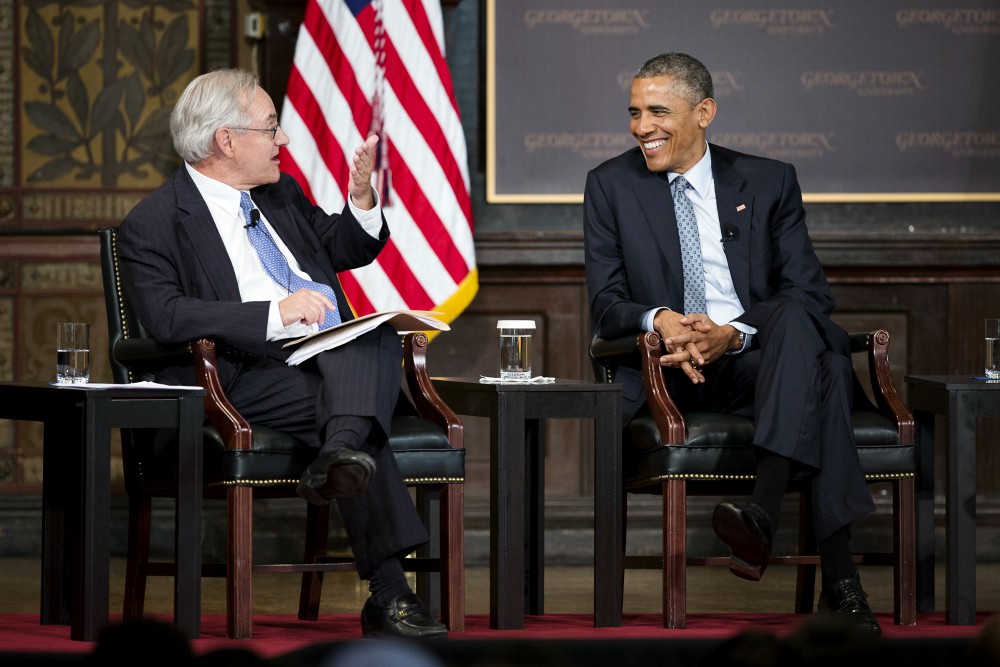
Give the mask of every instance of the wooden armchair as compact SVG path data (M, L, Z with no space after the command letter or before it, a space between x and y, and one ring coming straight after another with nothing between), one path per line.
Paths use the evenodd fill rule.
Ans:
M193 357L198 383L206 389L204 458L205 498L225 498L227 506L226 563L204 565L203 576L225 576L227 583L227 635L232 638L249 638L252 633L252 574L259 572L303 572L298 618L313 621L318 615L323 571L354 570L353 559L326 557L330 508L306 504L305 553L302 563L264 564L253 562L252 513L254 498L297 497L295 488L302 473L315 456L316 450L286 433L248 423L227 400L218 376L215 341L206 338L182 346L163 346L150 339L128 306L122 290L114 228L100 229L101 258L109 332L109 356L116 383L146 379L142 370L169 358ZM451 631L464 631L464 543L463 510L465 454L462 422L435 392L426 372L427 336L413 332L403 338L405 381L417 414L395 416L389 442L407 484L416 487L418 508L428 523L438 523L437 555L422 553L404 560L404 569L423 573L418 578L418 592L433 609L439 600L443 619ZM151 499L174 496L176 473L161 454L163 433L123 429L122 442L126 487L129 498L129 529L124 618L142 616L146 576L173 574L173 563L150 563ZM432 571L440 574L440 597L426 588ZM436 504L440 515L436 522L426 513Z
M611 341L593 339L590 352L601 381L613 383L618 366L624 363L642 368L643 388L651 413L633 420L624 433L626 490L633 493L663 494L663 556L655 557L624 556L625 568L663 569L663 623L666 628L686 627L686 566L691 565L727 565L729 556L692 556L686 552L686 515L688 495L711 495L746 494L754 475L753 424L744 417L711 413L681 413L671 398L658 359L664 353L659 334L647 333ZM852 353L867 354L868 378L876 404L872 406L866 397L857 397L853 417L855 436L862 467L868 482L890 482L893 496L892 553L854 554L857 564L892 565L894 573L894 621L901 626L916 623L915 586L915 497L916 449L913 417L894 389L888 366L889 332L879 331L850 334ZM808 493L800 493L799 551L796 555L772 555L771 564L798 565L796 613L809 613L814 607L815 569L819 561L814 542ZM802 490L801 480L793 480L790 490Z

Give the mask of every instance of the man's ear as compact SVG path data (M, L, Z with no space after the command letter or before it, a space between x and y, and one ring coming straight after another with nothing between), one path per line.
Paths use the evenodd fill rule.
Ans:
M234 153L234 148L231 140L232 138L232 131L227 128L218 128L213 135L216 147L220 155L231 158Z
M706 129L714 119L717 111L717 106L715 100L712 98L706 98L701 101L698 107L699 120L699 124L702 129Z

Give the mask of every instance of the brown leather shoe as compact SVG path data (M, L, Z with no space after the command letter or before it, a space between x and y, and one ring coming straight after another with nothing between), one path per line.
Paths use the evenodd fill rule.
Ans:
M720 503L715 509L712 522L713 528L720 539L732 549L729 566L730 571L736 576L753 581L759 580L768 565L772 550L770 521L763 509L751 502L745 509L733 503Z
M850 577L840 580L827 589L825 585L821 592L818 607L820 612L833 614L846 620L859 629L877 635L881 635L881 628L868 603L867 596L861 585L859 575L856 573Z
M368 453L353 450L347 447L341 447L328 451L322 451L303 474L295 491L311 504L320 505L328 504L333 498L355 496L364 491L375 472L376 466L374 459Z

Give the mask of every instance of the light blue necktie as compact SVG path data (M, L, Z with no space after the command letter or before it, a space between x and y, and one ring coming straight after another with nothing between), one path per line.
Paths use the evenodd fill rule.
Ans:
M263 223L259 221L254 222L251 212L255 208L248 193L242 190L240 205L246 220L249 239L256 250L266 271L274 281L290 293L306 288L322 293L334 303L335 310L328 310L319 328L326 329L342 323L336 297L331 287L325 284L305 280L291 270L287 260L277 246Z
M705 313L707 309L705 291L705 279L698 226L693 207L685 192L690 185L683 176L678 176L670 183L677 221L682 259L684 286L684 305L685 313Z

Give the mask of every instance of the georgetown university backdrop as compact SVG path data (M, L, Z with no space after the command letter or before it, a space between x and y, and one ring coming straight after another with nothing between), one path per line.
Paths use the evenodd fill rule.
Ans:
M681 3L645 0L611 4L603 0L491 0L489 20L489 193L491 201L580 201L587 169L635 145L627 130L628 91L637 66L664 49L689 53L701 59L712 72L719 112L709 131L709 140L734 149L795 163L807 201L937 201L1000 200L1000 21L1000 4L995 0L880 2L861 0L766 0L750 3L727 0Z

